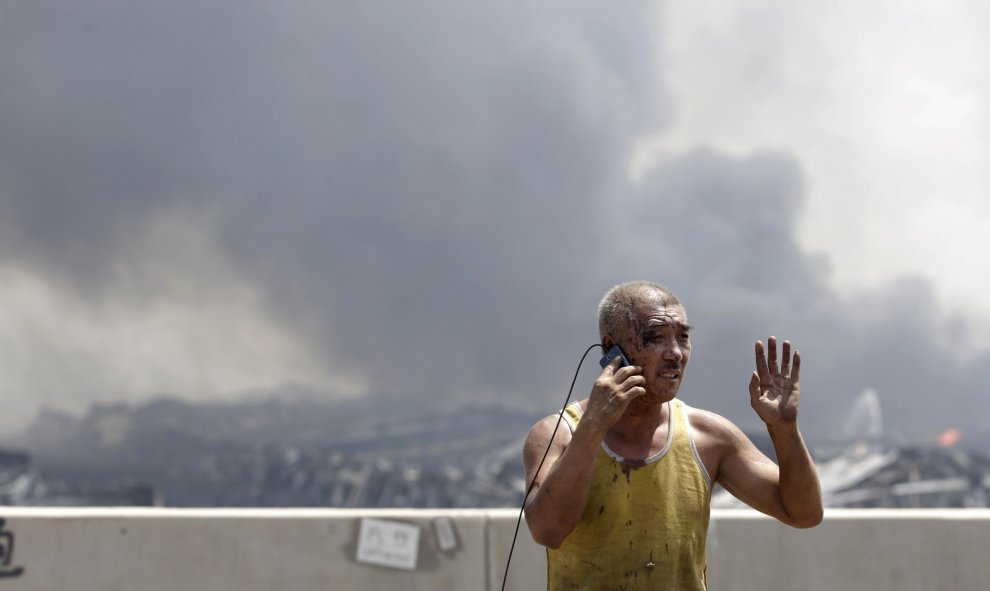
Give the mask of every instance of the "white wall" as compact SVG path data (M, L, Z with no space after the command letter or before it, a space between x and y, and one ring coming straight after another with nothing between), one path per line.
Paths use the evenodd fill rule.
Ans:
M512 510L283 510L57 509L0 507L0 553L0 591L304 590L499 590L517 513ZM714 590L925 590L990 588L990 510L936 511L827 511L825 523L812 530L793 530L749 511L714 511L710 536L709 586ZM404 570L356 562L360 519L373 518L420 526L416 569ZM542 589L545 585L545 554L532 541L523 523L513 557L507 590ZM455 527L457 548L442 551L433 523L437 518L449 518ZM9 549L4 531L14 539L13 553ZM24 569L18 577L7 576L16 568Z

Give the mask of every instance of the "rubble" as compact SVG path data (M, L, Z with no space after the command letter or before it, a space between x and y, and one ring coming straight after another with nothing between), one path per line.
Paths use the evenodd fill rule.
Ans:
M0 505L163 505L181 507L379 507L458 508L519 507L525 487L521 458L523 437L536 418L511 410L466 408L440 415L398 416L355 408L345 414L337 407L268 402L229 409L159 401L144 407L100 407L78 421L61 416L46 418L40 444L28 452L0 451ZM875 393L866 392L848 434L865 433L864 441L843 442L830 451L814 450L826 507L990 507L990 459L980 452L944 445L912 445L880 440L880 418ZM712 507L740 507L738 500L716 486ZM772 457L772 446L767 436L752 436L754 443ZM302 421L306 429L292 429Z

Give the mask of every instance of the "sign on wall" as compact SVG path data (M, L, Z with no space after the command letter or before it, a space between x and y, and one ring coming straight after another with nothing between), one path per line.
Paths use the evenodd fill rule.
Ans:
M357 550L357 561L395 568L412 570L416 567L420 530L418 526L397 522L366 518L361 520Z

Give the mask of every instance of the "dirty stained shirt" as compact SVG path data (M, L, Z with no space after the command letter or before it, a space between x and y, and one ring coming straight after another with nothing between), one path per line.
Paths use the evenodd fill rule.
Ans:
M629 591L667 589L683 591L706 590L706 539L709 522L711 486L709 476L697 452L683 402L675 399L668 403L669 428L666 443L658 453L644 460L626 460L616 454L603 442L596 461L589 498L581 519L559 549L547 549L548 591L613 590ZM573 403L564 412L572 432L582 416L581 403Z

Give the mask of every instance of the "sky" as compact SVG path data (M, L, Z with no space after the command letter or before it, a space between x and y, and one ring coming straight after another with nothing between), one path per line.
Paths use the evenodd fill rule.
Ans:
M990 7L972 0L842 3L740 1L603 3L587 2L410 3L233 1L149 3L17 1L0 4L0 376L0 432L21 430L43 406L81 413L93 402L139 403L158 396L231 401L268 396L379 400L390 413L445 409L473 402L506 404L547 415L561 404L581 353L597 339L596 303L610 286L633 278L660 281L679 294L695 327L693 356L680 397L751 429L760 428L746 391L756 339L789 338L803 354L801 428L814 439L841 432L862 391L875 391L888 434L922 443L953 427L974 442L987 410L985 378L990 359L990 272L980 262L988 243L990 158L990 37L984 35ZM580 375L575 396L586 396L598 364L591 358Z

